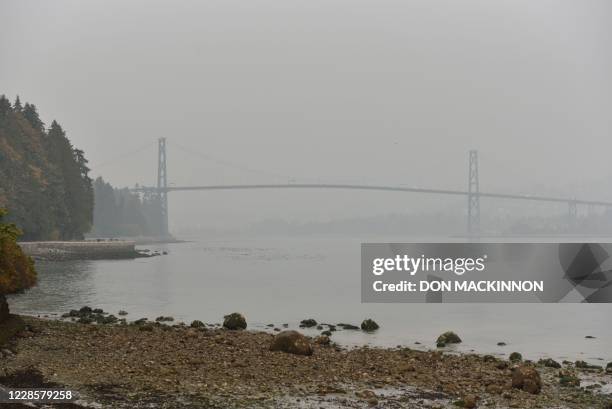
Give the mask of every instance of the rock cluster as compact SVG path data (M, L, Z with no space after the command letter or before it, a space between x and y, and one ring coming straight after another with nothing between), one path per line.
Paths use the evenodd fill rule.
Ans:
M98 308L94 309L88 306L84 306L78 310L74 310L74 309L69 312L62 315L62 318L69 318L83 324L89 324L93 323L102 324L114 324L118 322L125 322L125 319L118 319L115 315L109 314Z

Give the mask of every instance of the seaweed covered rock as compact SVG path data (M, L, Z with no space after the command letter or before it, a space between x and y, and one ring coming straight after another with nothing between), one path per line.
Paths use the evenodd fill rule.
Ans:
M223 327L230 330L242 330L247 328L247 323L245 318L242 314L235 312L224 316Z
M509 360L512 362L521 362L523 358L522 356L523 355L518 352L512 352L509 357Z
M286 331L282 331L276 335L270 347L270 351L280 351L293 354L307 356L312 355L313 350L308 338L296 331L290 330Z
M374 320L370 319L365 319L361 324L361 329L366 332L371 332L375 331L379 329L379 326Z
M301 321L299 326L302 328L309 328L317 326L317 321L313 319L306 319Z
M193 328L205 328L205 324L201 321L199 320L195 320L191 322L190 327Z
M439 336L437 339L436 344L439 347L444 347L449 344L454 344L461 343L462 341L460 337L455 333L451 331L447 331Z

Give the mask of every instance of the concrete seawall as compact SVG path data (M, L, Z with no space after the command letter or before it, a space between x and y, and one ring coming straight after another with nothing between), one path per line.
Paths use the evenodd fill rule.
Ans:
M36 259L57 261L70 260L101 259L122 259L139 257L141 255L135 250L135 241L48 241L46 242L20 242L19 244L26 254Z

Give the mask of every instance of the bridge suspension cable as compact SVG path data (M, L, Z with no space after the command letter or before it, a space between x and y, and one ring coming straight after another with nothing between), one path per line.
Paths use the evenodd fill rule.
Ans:
M172 146L177 148L183 152L209 161L219 165L236 169L246 172L259 174L267 176L272 176L284 179L284 180L297 179L294 177L280 174L266 170L258 169L247 166L242 165L235 162L224 159L208 154L199 151L194 149L182 146L173 141Z
M102 162L96 163L92 165L91 164L92 168L100 168L117 162L127 157L136 155L152 147L158 143L156 142L150 142L137 148L121 154L114 157L106 160Z

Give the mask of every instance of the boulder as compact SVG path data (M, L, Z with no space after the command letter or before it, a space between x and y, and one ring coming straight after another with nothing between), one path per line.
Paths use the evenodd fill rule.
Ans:
M205 328L205 324L201 321L197 320L195 320L191 322L190 327L195 328Z
M540 376L538 371L533 367L524 365L515 368L512 373L512 387L519 389L532 394L539 394L542 388L542 384Z
M522 361L523 357L521 356L523 355L518 352L512 352L509 357L509 360L512 362L518 362Z
M612 373L612 362L611 362L606 365L606 370L605 368L606 373Z
M317 326L317 321L313 319L305 319L300 322L300 327L303 328L309 328Z
M370 319L365 319L361 324L361 328L363 331L370 332L376 331L379 327L379 326L374 320Z
M314 339L314 342L319 345L329 345L330 343L330 339L328 336L324 335L320 335Z
M313 354L313 350L308 338L296 331L290 330L279 332L276 336L275 336L270 347L270 351L280 351L293 354L309 356Z
M225 316L224 317L223 327L230 330L239 330L246 329L247 325L245 317L241 314L236 312Z
M437 339L436 344L439 347L444 347L449 344L453 344L460 343L462 342L461 338L455 333L451 331L447 331L439 336Z
M82 314L91 314L93 310L92 309L92 308L87 306L83 306L79 311Z

